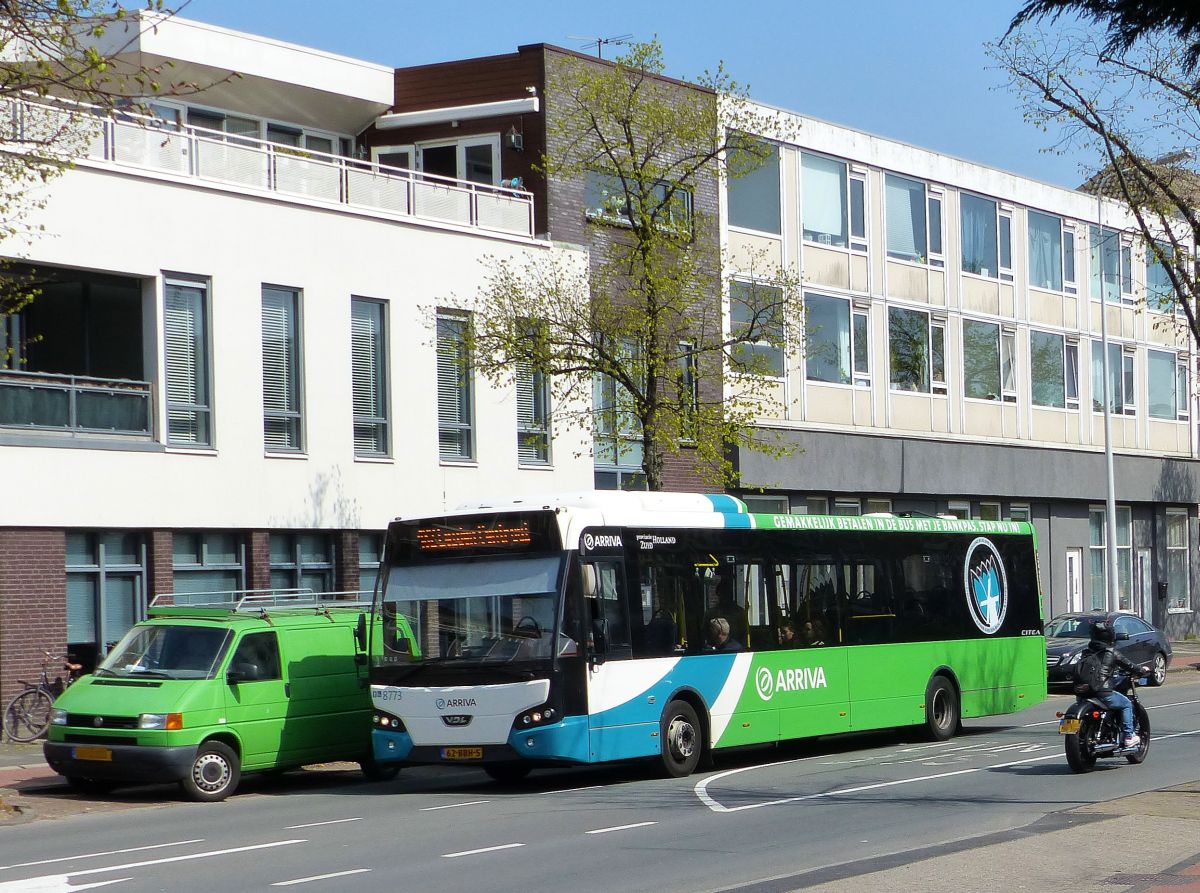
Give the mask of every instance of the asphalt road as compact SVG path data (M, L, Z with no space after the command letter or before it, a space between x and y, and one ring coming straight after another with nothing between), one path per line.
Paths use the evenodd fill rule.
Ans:
M1164 689L1142 689L1154 732L1151 754L1141 767L1106 760L1089 776L1076 776L1067 769L1053 714L1070 700L1062 695L1021 714L968 722L962 736L937 745L890 733L820 740L784 750L748 751L723 759L714 771L679 780L656 779L646 767L538 772L520 786L494 785L481 772L459 768L406 770L396 782L368 784L350 773L301 773L271 779L247 779L241 793L222 804L181 804L172 788L130 790L113 796L133 803L162 805L7 827L0 834L0 893L111 888L122 891L265 890L293 887L313 891L494 890L526 893L737 890L756 893L801 889L831 878L849 878L948 849L964 849L1027 826L1051 827L1072 809L1200 779L1200 683L1173 679Z

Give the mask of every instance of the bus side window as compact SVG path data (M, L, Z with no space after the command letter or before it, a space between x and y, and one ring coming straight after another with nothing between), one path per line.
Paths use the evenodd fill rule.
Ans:
M641 604L640 625L635 623L633 631L633 656L638 657L656 657L674 654L680 642L680 624L683 617L683 592L684 582L679 568L664 565L644 563L641 568Z

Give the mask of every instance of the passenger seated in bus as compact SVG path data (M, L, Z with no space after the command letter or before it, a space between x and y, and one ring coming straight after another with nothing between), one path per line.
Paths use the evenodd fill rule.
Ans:
M793 623L789 620L785 620L780 623L778 630L778 643L779 647L785 649L796 648L799 644L796 638L795 627Z
M706 629L709 651L726 653L741 652L745 651L745 646L739 641L731 637L730 624L724 617L714 617L708 621Z
M823 629L821 621L817 620L805 621L801 629L800 647L816 647L825 645Z
M645 627L645 641L646 649L649 654L662 655L668 655L674 653L676 647L678 635L678 627L671 613L665 608L658 608Z
M725 620L730 628L730 635L735 641L746 642L749 627L746 608L737 602L734 590L732 571L721 574L715 577L716 603L705 612L705 624L714 619L720 618Z

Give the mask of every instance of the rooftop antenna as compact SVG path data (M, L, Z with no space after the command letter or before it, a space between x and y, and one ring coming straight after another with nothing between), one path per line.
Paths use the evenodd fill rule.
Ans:
M630 42L634 36L633 34L624 34L610 37L568 36L568 39L573 40L585 41L582 48L586 50L595 47L598 59L603 59L603 47L606 45L624 45Z

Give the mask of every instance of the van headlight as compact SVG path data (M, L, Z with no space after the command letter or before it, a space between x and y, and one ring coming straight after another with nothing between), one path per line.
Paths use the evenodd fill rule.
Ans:
M165 714L140 714L138 721L138 728L150 730L178 730L183 728L182 713L167 713Z
M68 714L66 710L56 708L51 709L50 723L53 725L68 725Z

